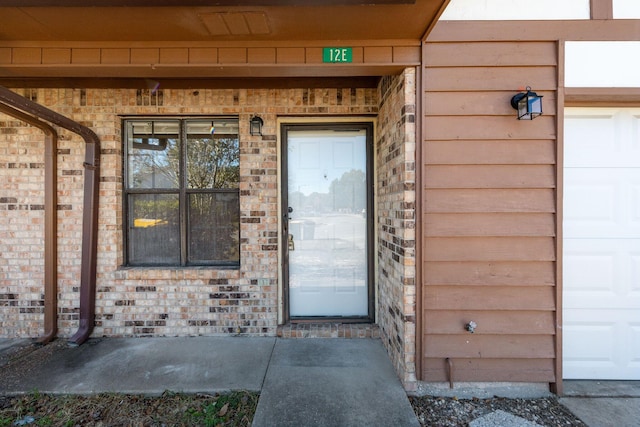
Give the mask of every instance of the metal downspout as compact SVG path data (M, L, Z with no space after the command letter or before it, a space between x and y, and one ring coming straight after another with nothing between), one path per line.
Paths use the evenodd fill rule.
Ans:
M81 269L80 286L80 315L78 331L69 340L70 344L79 345L86 341L93 330L95 313L98 219L100 142L98 136L90 129L64 116L19 95L0 85L0 102L78 134L85 140L85 157L84 166L85 170L83 208Z
M44 205L45 222L44 241L44 333L37 341L44 344L53 340L57 333L57 133L50 125L7 105L0 104L0 112L6 114L42 130L44 134L45 154L44 179L45 184Z

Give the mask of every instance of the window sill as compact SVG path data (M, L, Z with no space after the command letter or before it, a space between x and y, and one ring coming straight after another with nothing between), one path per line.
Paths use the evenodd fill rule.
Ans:
M115 272L115 278L123 280L143 280L154 279L177 280L217 279L240 279L240 266L120 266Z

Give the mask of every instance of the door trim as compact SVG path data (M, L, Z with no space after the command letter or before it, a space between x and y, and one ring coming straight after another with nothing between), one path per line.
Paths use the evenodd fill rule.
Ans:
M281 287L279 287L279 303L280 311L279 316L281 324L292 323L332 322L349 323L375 323L375 235L374 212L375 208L374 199L374 134L375 128L373 120L360 118L348 120L341 118L330 119L324 118L319 122L310 117L305 120L286 120L279 121L279 161L280 165L279 194L280 199L279 214L279 237L281 262L280 267ZM286 237L288 233L288 186L288 167L287 142L288 132L294 130L328 130L353 129L355 128L366 130L366 150L367 226L367 272L368 280L367 289L368 299L367 303L368 315L364 316L335 317L321 316L297 317L290 317L289 296L288 247Z

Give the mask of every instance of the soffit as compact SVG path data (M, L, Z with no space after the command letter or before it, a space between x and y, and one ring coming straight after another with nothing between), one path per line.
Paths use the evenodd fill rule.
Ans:
M0 42L44 41L48 42L150 42L173 41L216 42L282 42L358 40L381 40L402 39L420 40L431 26L448 0L281 0L208 1L200 0L83 0L5 0L0 3Z

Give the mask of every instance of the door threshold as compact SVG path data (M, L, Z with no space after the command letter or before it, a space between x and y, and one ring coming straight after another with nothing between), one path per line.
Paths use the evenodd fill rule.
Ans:
M302 323L290 323L277 326L277 337L282 338L367 338L380 339L380 330L378 324L368 323L352 323L330 322L306 322Z

